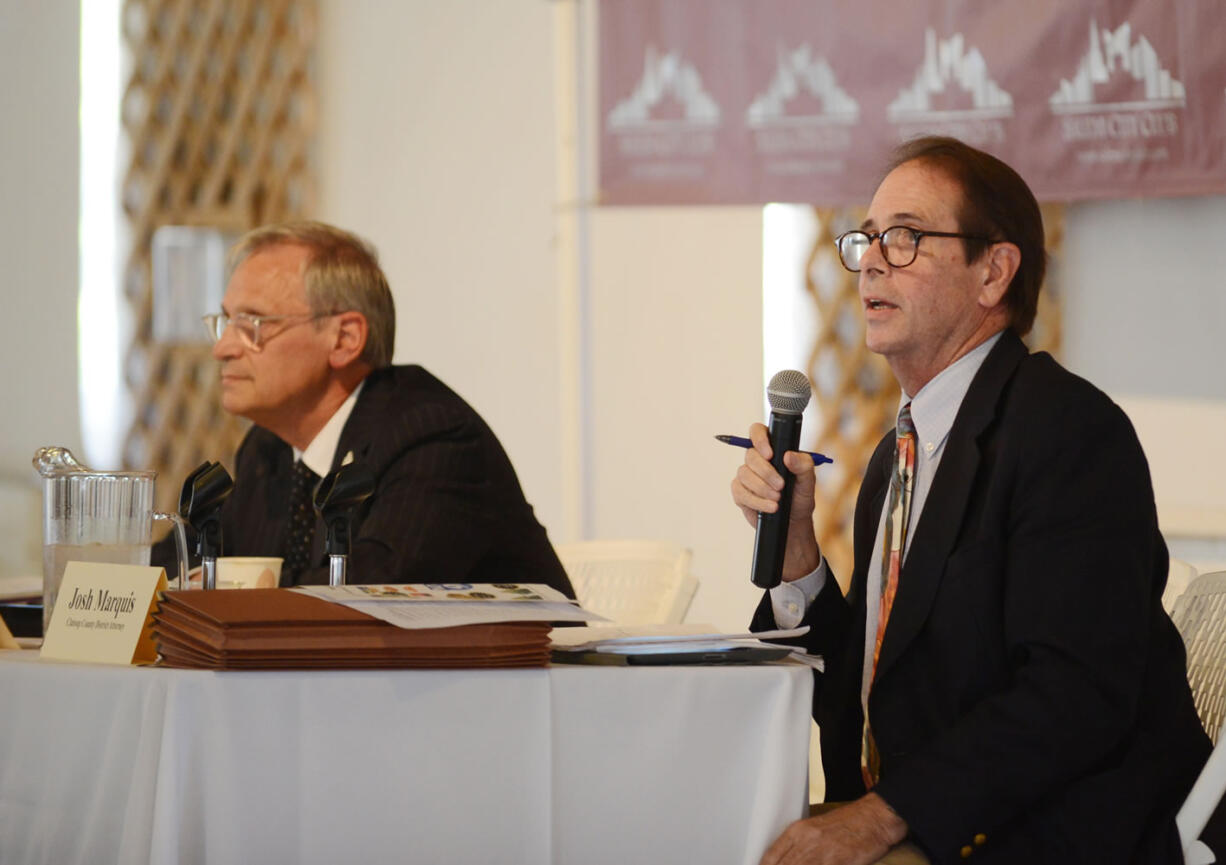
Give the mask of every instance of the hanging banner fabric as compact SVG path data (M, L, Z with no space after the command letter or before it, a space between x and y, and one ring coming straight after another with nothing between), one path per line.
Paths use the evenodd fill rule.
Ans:
M784 201L862 205L871 197L883 159L898 142L922 134L951 135L993 153L1015 167L1043 201L1226 193L1226 4L1218 0L1032 0L1024 4L951 0L903 3L886 0L601 0L599 7L599 201L603 204L742 204Z

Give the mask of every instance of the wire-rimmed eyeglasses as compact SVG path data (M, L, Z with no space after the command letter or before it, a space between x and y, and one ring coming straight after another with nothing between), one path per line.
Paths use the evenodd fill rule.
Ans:
M260 351L264 344L261 332L262 325L283 322L306 322L328 317L336 313L309 313L274 315L253 315L246 313L237 313L232 316L223 313L206 314L202 319L207 333L215 344L220 340L229 326L234 325L245 345L253 351Z
M883 257L890 266L900 268L912 264L917 257L919 242L925 236L971 239L989 242L990 238L962 233L921 230L896 224L879 232L867 232L860 230L847 231L835 238L834 242L838 250L842 265L851 272L859 272L862 258L875 240L880 240Z

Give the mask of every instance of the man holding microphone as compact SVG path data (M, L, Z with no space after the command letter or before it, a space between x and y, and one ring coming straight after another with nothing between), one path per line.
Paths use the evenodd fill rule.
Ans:
M767 592L753 617L754 630L809 624L803 643L827 660L814 696L829 801L843 804L791 825L764 856L763 865L878 862L1089 863L1181 863L1174 816L1210 751L1187 688L1183 642L1160 603L1169 560L1158 526L1147 463L1127 417L1102 392L1021 343L1033 321L1046 260L1040 209L1025 182L1000 160L953 139L923 137L899 147L861 225L837 239L843 266L858 273L868 349L885 356L902 389L897 428L882 439L867 468L855 510L855 565L845 597L820 552L813 527L814 467L811 457L791 451L784 460L795 479L781 585ZM749 522L778 509L783 479L772 467L768 431L758 424L731 491Z

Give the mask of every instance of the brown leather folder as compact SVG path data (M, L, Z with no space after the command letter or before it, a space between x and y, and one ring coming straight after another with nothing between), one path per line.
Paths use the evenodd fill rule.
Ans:
M271 669L519 667L546 666L549 658L549 623L541 621L495 623L424 629L400 628L344 606L285 589L248 589L209 591L170 591L163 594L154 616L154 634L163 665L215 669Z

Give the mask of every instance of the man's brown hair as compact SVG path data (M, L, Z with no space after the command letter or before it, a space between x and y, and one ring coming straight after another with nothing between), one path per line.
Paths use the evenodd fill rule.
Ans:
M1039 293L1044 277L1047 262L1041 213L1036 199L1024 180L1006 162L950 137L927 136L906 141L893 152L886 174L905 163L919 161L942 171L962 188L963 200L957 209L958 231L984 237L990 240L963 239L967 263L978 260L994 242L1008 241L1016 245L1021 253L1020 265L1009 286L1004 300L1012 329L1021 337L1030 331L1036 314Z

